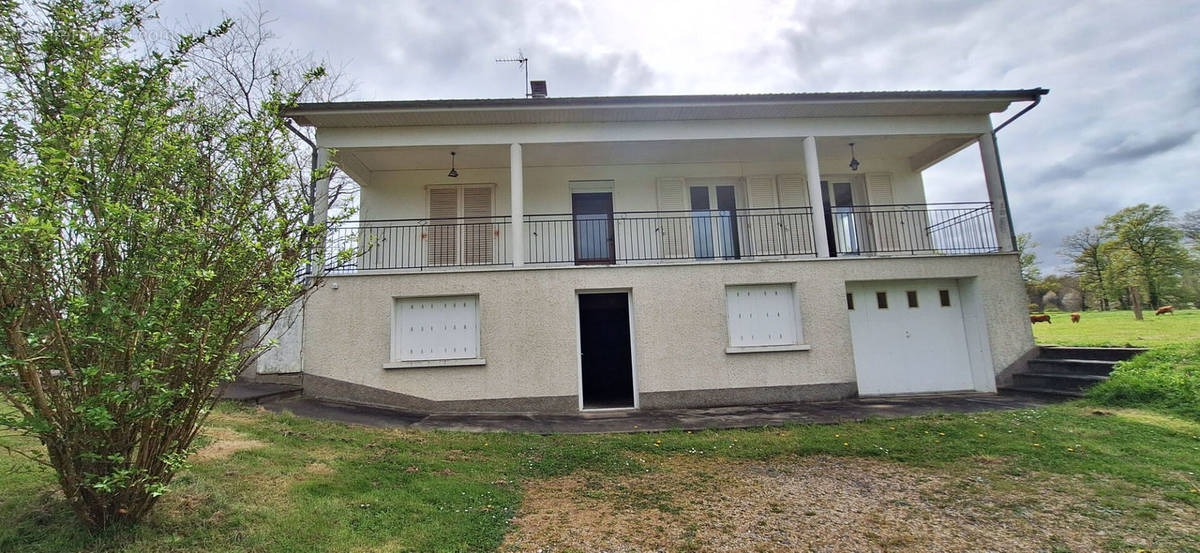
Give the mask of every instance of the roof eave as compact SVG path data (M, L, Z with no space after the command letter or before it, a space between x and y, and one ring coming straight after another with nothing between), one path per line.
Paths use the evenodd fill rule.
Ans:
M1029 89L968 91L855 92L725 95L682 95L538 98L380 101L301 103L284 111L283 115L303 123L305 115L328 115L371 112L389 112L393 113L471 110L534 110L550 108L577 108L694 106L796 104L936 101L941 102L966 101L1031 101L1050 92L1044 88Z

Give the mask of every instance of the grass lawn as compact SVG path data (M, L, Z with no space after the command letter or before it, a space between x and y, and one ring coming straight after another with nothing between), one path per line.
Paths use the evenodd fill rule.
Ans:
M1200 341L1200 310L1180 310L1173 314L1155 316L1153 310L1144 310L1144 320L1138 322L1130 311L1083 312L1079 323L1070 323L1069 313L1050 313L1052 324L1038 323L1033 325L1034 338L1038 344L1047 344L1085 346L1139 346L1154 347L1177 343Z
M1076 402L1043 409L971 415L947 415L824 426L802 425L760 429L587 436L452 433L364 428L278 415L225 404L210 419L202 447L145 525L94 537L81 530L55 490L51 473L36 470L16 456L0 452L0 551L226 552L539 551L637 550L702 551L722 547L740 551L857 550L1200 551L1200 422L1148 411L1100 408ZM31 443L8 437L7 445L31 448Z

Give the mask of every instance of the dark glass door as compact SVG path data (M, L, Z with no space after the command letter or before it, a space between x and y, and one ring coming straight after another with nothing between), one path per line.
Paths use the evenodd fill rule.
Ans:
M696 259L710 259L714 257L713 233L710 218L709 188L705 186L691 186L689 190L691 204L693 249Z
M736 190L734 186L717 186L715 191L717 199L717 228L721 243L721 254L727 259L735 259L740 258L740 251L736 205Z
M615 262L615 243L614 239L612 194L608 192L600 193L572 193L572 207L576 264L610 264Z

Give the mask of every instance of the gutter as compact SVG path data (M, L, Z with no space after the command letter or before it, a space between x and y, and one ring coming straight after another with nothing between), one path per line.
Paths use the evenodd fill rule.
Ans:
M1043 96L1049 93L1049 90L1044 88L1037 88L1029 91L1032 95L1031 99L1032 103L993 129L993 134L994 134L1040 104Z
M993 150L996 161L996 168L999 175L1001 190L1003 195L1009 234L1012 241L1012 251L1018 251L1016 235L1007 186L1000 158L996 133L1041 103L1043 96L1049 93L1049 89L1039 88L1030 91L1032 103L991 130Z

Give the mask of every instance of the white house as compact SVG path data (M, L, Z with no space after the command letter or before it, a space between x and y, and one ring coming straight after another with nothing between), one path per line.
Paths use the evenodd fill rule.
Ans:
M319 267L331 278L309 299L291 341L300 345L304 393L322 398L427 411L571 412L583 409L703 406L831 399L848 396L963 391L995 392L996 382L1034 350L991 117L1017 102L1037 102L1046 89L1021 90L505 99L302 104L286 114L298 124L315 127L319 159L331 159L362 187L358 220L332 232L327 250L362 249L351 266ZM989 202L928 204L921 171L965 148L977 146ZM296 364L276 363L262 372L294 370Z

